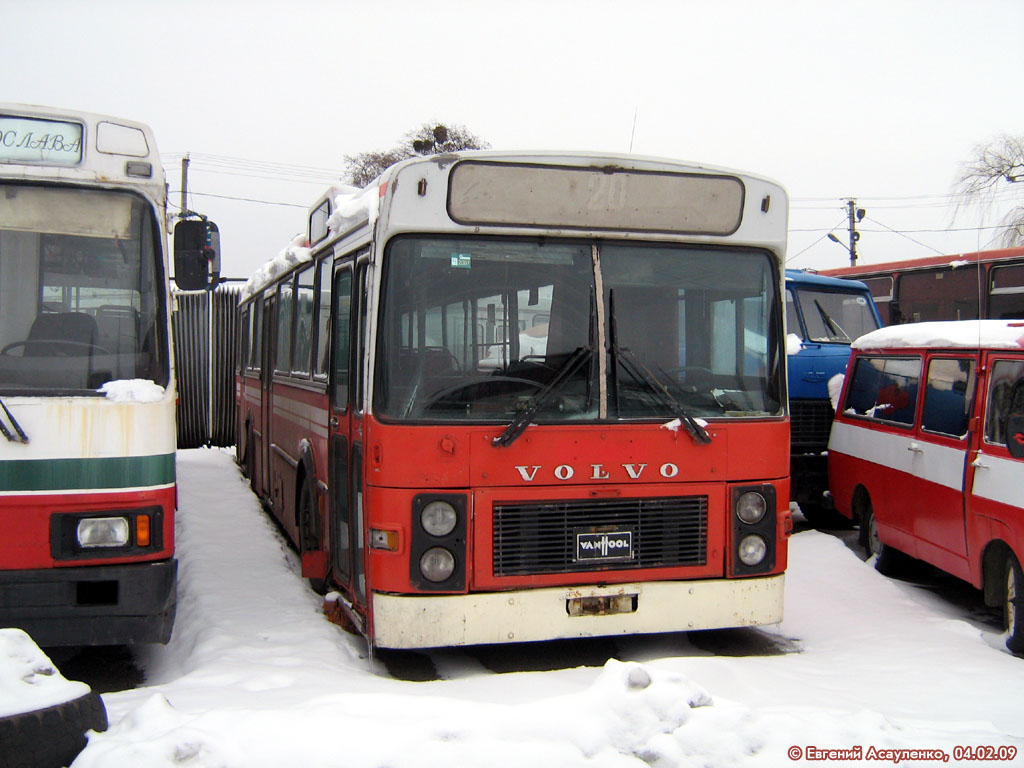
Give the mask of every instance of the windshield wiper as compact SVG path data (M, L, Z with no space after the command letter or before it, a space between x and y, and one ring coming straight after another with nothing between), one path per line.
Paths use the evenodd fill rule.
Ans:
M503 432L492 440L492 446L508 446L518 438L525 430L541 406L549 399L551 395L558 391L580 367L592 357L593 351L592 346L581 346L576 349L558 370L555 376L534 398L528 407L518 413L514 419Z
M0 421L0 433L10 442L19 442L25 444L29 443L29 438L16 419L13 414L2 400L0 400L0 405L18 436L13 435L1 418Z
M629 349L613 346L613 355L621 366L635 379L645 384L662 404L670 410L686 429L697 444L707 444L711 443L711 437L704 427L685 410L682 406L672 395L666 386Z
M840 333L848 341L850 341L850 337L841 326L831 318L828 312L824 309L819 300L815 299L814 304L827 328L830 329L831 337L838 338Z
M635 380L645 384L659 401L673 413L697 444L710 444L711 437L701 424L692 417L672 395L668 389L647 367L640 359L627 348L619 347L617 339L617 326L614 305L614 288L609 293L609 309L610 315L611 349L613 357ZM616 398L618 392L617 379L616 381Z

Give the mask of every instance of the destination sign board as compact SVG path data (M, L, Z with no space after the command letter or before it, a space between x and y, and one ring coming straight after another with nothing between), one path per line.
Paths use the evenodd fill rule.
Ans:
M13 115L0 115L0 162L68 166L80 164L82 157L83 127L81 123L49 120Z

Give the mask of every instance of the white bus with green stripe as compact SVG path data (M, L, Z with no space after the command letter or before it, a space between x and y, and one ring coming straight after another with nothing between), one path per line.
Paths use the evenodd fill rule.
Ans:
M176 607L176 562L174 558L175 466L175 392L169 320L165 178L150 128L136 122L91 113L0 103L0 532L0 627L22 627L42 646L127 644L169 641Z

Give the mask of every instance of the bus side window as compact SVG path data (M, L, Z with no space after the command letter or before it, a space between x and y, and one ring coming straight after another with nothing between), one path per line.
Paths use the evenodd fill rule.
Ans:
M354 386L355 390L353 400L356 404L357 410L361 410L363 401L363 382L364 378L367 346L366 340L367 328L367 306L368 302L367 287L367 268L365 260L358 265L353 300L358 299L354 332L351 336L355 346Z
M347 409L349 397L351 349L351 305L352 271L346 268L335 273L333 284L333 343L332 347L333 367L332 404L336 410L343 411Z
M310 375L313 346L314 318L314 286L315 270L311 266L298 274L296 282L295 307L295 337L291 368L292 373L306 377Z
M262 368L262 318L263 300L259 298L252 303L253 310L251 316L251 324L249 338L251 342L248 355L248 369L259 372Z
M275 353L275 371L289 373L291 366L291 346L293 323L293 285L289 283L284 283L279 286L277 316L277 343Z
M250 346L249 340L251 331L251 305L245 307L240 314L240 331L238 339L237 373L243 373L249 366L248 361L248 357Z
M332 272L333 264L332 259L328 258L319 263L317 310L316 357L314 368L314 376L320 379L327 378L330 346L330 319L332 308Z

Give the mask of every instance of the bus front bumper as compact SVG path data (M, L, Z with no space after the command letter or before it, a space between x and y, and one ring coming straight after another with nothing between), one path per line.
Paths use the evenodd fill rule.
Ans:
M373 593L373 645L384 648L421 648L550 640L554 639L669 632L775 624L783 619L784 573L765 577L681 582L664 581L580 587L561 587L460 595L416 596Z
M170 638L176 610L177 560L117 565L6 571L0 570L0 626L20 628L27 632L39 646L117 645L143 643L166 643Z

